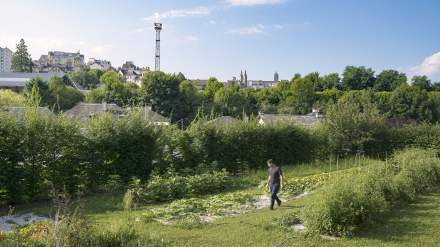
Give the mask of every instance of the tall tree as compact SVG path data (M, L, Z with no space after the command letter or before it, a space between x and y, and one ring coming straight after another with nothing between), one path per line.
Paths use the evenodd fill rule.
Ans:
M410 86L406 85L402 85L395 90L394 90L391 96L390 101L391 113L393 116L397 116L408 117L414 119L421 120L419 121L425 120L432 121L432 112L429 106L428 93L424 90L422 90L418 87Z
M35 98L35 92L36 90L39 95L39 102L40 106L47 106L50 104L51 100L51 96L50 94L48 85L46 81L39 77L34 77L36 78L32 78L25 86L24 89L24 95L25 97L28 101L30 103L29 101L34 101L33 98Z
M414 76L412 79L412 86L415 87L416 87L422 90L426 90L428 91L432 90L432 84L430 80L429 80L427 76Z
M343 84L346 89L355 90L359 90L368 88L373 87L373 86L375 82L374 71L370 68L366 68L363 66L358 67L352 66L347 66L343 74L343 81L342 79Z
M32 60L30 54L28 53L27 46L25 43L24 39L21 39L19 43L18 43L16 47L16 51L13 55L11 63L11 69L15 72L32 72Z
M338 73L331 73L320 78L319 82L321 91L322 90L335 88L340 89L341 89L341 80Z
M143 93L143 98L145 103L151 104L153 110L167 117L171 117L173 121L177 121L184 118L183 114L183 107L181 102L182 98L180 90L180 80L177 76L163 73L164 72L152 72L146 74L143 79L141 89Z
M305 77L303 78L296 79L292 82L291 89L291 96L288 97L283 104L285 108L280 111L284 112L304 114L309 113L312 109L313 104L315 100L314 83L310 78Z
M207 97L211 100L213 100L215 93L220 89L224 87L224 85L218 81L218 79L214 77L210 77L212 78L209 78L205 87L205 88L204 92Z
M406 75L395 70L383 70L377 77L374 87L375 91L392 91L401 85L407 83L407 79Z

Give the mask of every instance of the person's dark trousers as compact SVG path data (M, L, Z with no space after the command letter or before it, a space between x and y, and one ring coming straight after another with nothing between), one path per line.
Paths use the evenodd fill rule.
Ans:
M276 200L279 206L281 202L282 201L278 198L277 194L279 191L280 185L278 184L271 184L270 187L271 196L270 205L270 209L273 209L273 207Z

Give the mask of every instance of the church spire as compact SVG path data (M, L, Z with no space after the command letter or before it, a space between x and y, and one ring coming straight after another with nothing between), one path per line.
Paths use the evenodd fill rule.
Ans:
M247 88L248 84L248 80L247 71L245 70L244 79L245 81L245 85Z

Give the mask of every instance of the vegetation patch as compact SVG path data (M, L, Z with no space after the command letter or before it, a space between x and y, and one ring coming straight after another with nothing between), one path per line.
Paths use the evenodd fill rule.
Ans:
M404 203L415 200L416 196L420 194L431 190L437 186L440 182L440 161L435 152L414 149L397 153L391 161L384 164L373 166L347 177L339 180L321 190L311 203L307 204L303 213L304 220L307 227L310 231L326 235L343 236L352 235L358 231L360 227L378 221L393 208Z

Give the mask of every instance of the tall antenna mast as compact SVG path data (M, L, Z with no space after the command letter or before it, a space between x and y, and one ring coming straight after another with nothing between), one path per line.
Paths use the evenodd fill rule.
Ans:
M160 71L160 33L162 29L162 23L154 23L154 28L156 31L156 44L155 61L155 71Z

